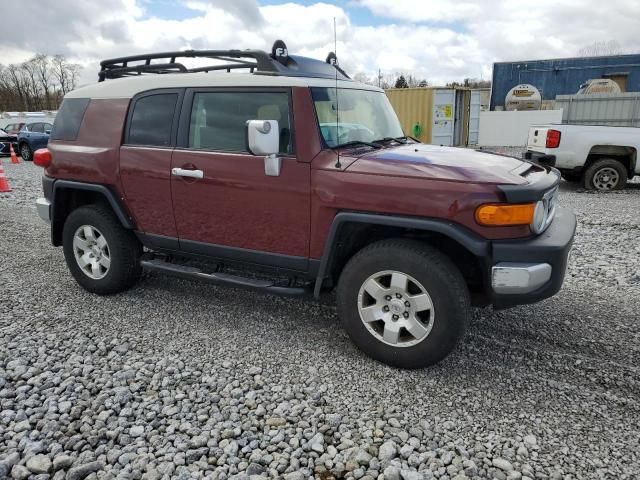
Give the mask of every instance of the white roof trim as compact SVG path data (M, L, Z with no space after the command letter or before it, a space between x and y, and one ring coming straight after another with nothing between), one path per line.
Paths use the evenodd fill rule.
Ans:
M244 73L212 73L202 72L200 73L151 74L133 77L108 80L83 87L68 93L65 98L130 98L141 92L161 88L231 87L335 87L335 80L322 78L304 77L275 76ZM376 87L356 82L338 80L338 88L362 89L382 92L384 91Z

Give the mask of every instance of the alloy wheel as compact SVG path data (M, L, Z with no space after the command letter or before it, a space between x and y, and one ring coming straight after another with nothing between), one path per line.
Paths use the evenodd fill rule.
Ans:
M95 280L99 280L105 277L109 271L111 260L109 247L105 237L97 228L89 225L83 225L78 228L75 233L73 239L73 249L76 261L82 272L89 277Z
M432 300L424 286L414 278L407 274L391 270L374 273L364 281L359 291L358 298L358 311L361 319L368 331L378 340L394 347L411 347L426 339L433 327L434 317L434 308Z

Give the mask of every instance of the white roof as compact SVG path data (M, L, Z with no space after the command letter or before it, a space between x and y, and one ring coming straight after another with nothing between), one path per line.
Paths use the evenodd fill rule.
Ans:
M108 80L83 87L68 93L65 98L130 98L141 92L161 88L216 87L335 87L335 80L322 78L263 75L247 73L217 73L200 72L196 73L152 74ZM338 88L360 89L383 92L380 88L357 82L338 80Z

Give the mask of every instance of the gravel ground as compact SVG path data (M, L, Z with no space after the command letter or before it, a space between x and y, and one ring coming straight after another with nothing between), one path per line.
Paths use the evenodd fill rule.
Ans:
M29 163L14 165L3 162L14 192L0 195L0 477L73 479L90 478L287 478L431 479L495 478L500 479L631 479L640 476L640 336L638 328L638 299L640 295L640 184L614 194L592 194L563 182L560 201L577 211L579 225L568 278L560 295L538 304L504 311L477 310L464 344L442 363L424 371L401 371L376 363L358 352L340 328L333 306L268 296L148 275L130 292L106 298L85 293L69 276L60 250L49 245L49 228L37 218L33 202L40 193L40 170Z

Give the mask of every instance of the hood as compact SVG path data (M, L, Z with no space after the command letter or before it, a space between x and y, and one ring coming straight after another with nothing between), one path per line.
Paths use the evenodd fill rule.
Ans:
M516 158L481 152L470 149L446 147L422 144L410 144L396 147L377 150L368 152L359 157L346 170L350 172L392 176L419 177L437 180L477 183L508 184L521 184L526 183L525 178L520 175L530 164Z

